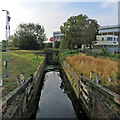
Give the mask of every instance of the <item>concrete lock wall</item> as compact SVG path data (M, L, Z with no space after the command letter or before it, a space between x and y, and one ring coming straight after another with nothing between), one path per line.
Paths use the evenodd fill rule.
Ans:
M31 115L34 114L36 107L35 109L36 103L37 95L39 91L40 88L39 88L42 81L40 80L42 80L42 76L43 76L46 63L46 57L40 64L35 74L30 76L31 77L27 79L22 85L18 87L7 96L5 97L1 106L2 106L2 111L1 109L2 114L2 118L3 120L6 119L16 119L21 118L19 119L23 118L25 119L26 118L31 118Z
M91 79L89 79L83 76L83 74L77 76L74 71L66 61L63 61L62 63L62 67L67 76L69 81L70 81L71 85L72 86L77 97L84 110L88 117L89 118L94 119L98 118L111 119L120 119L120 95L117 94L98 84L97 77L94 81L91 75Z

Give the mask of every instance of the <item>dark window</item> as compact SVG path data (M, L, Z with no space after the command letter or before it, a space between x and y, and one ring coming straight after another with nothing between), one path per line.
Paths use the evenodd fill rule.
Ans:
M116 38L114 36L114 41L116 41Z
M113 38L111 37L107 37L107 41L112 41Z
M102 41L104 41L104 38L102 38Z

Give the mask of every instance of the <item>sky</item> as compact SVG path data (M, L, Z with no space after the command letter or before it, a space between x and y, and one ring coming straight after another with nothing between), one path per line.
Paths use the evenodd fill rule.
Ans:
M11 18L10 24L11 28L11 35L14 34L15 31L20 23L37 23L43 26L44 26L46 35L49 40L53 35L53 31L58 31L60 30L60 26L63 25L64 21L65 23L69 17L81 14L86 14L89 18L97 20L100 26L107 25L117 25L118 23L118 1L116 0L74 0L74 3L73 0L30 0L1 0L0 3L0 41L4 39L5 39L5 30L6 16L5 18L6 13L1 10L8 10L10 14Z

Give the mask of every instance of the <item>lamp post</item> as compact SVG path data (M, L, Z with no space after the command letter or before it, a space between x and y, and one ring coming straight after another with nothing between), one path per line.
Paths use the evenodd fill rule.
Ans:
M1 10L5 12L6 12L6 25L5 29L6 33L5 35L6 43L6 57L4 62L5 68L5 75L2 77L6 78L10 76L10 21L11 17L10 16L9 11L5 10Z

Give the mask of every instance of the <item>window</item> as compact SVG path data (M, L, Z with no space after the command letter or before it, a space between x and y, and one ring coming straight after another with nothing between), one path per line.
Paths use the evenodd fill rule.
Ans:
M111 37L107 37L107 41L112 41L114 39Z
M54 37L55 41L57 39L55 35Z
M114 41L116 41L116 38L114 36Z
M104 38L102 38L102 41L104 41Z

